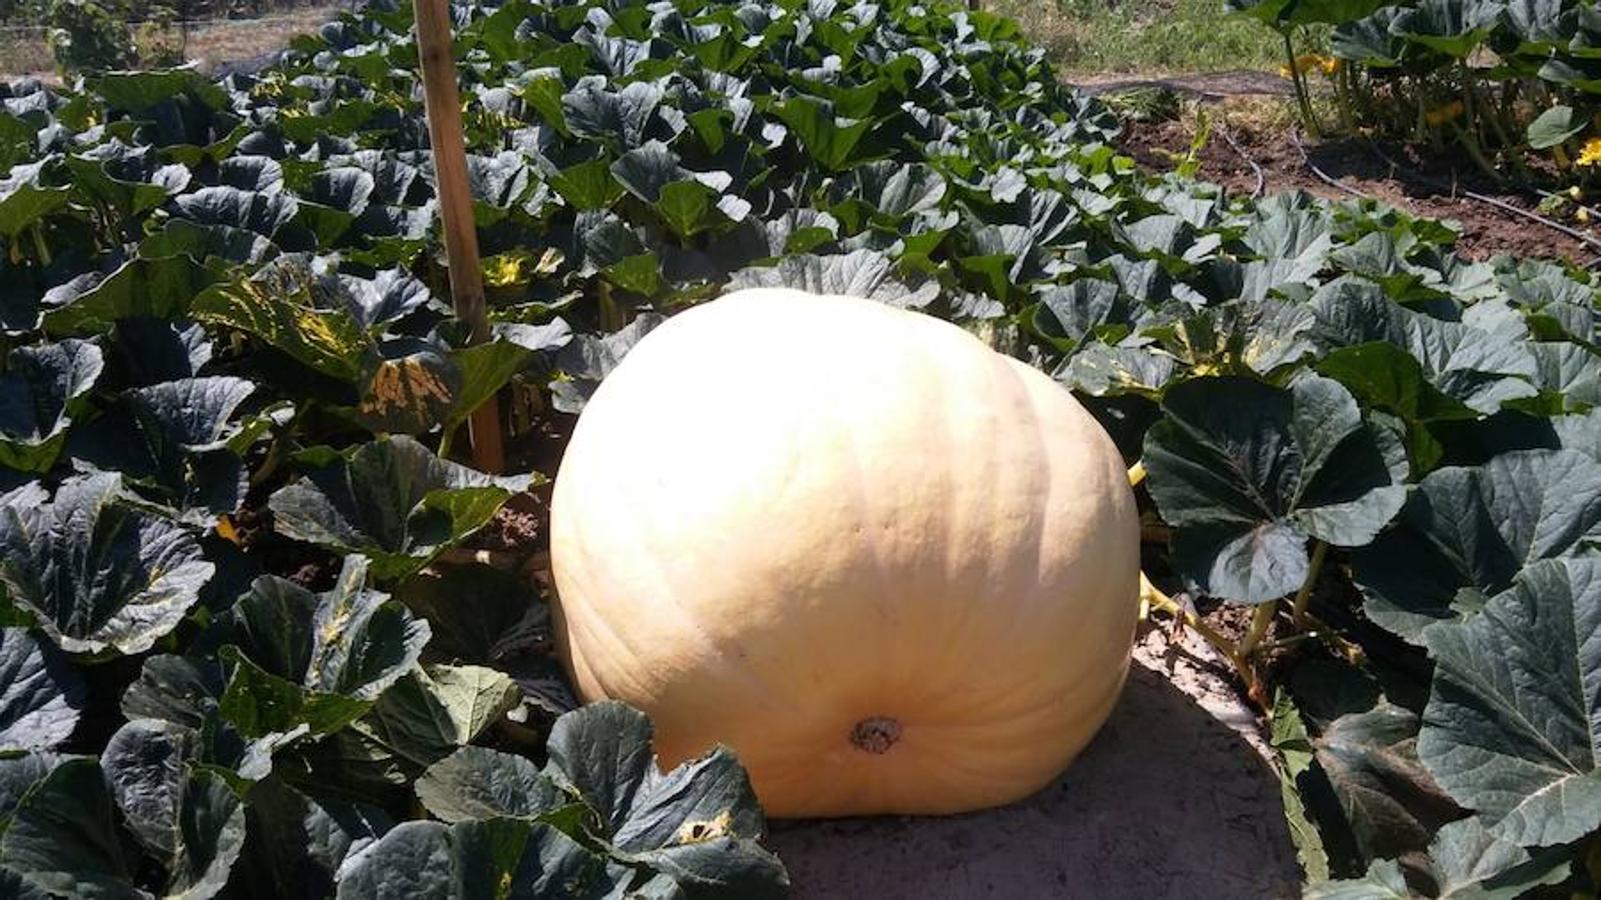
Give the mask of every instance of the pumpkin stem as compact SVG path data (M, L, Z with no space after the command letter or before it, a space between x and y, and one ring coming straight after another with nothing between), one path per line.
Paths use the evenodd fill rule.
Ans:
M897 720L889 717L875 716L860 721L852 728L850 740L854 746L869 753L882 754L886 752L901 738L902 726Z
M1307 609L1312 592L1326 557L1328 548L1327 543L1317 539L1313 549L1307 574L1292 602L1293 619L1297 628L1305 628L1307 621Z

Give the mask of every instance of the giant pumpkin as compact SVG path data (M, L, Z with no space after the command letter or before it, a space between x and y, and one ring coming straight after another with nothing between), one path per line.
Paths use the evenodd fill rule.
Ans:
M1110 713L1126 674L1138 605L1138 521L1123 463L1110 439L1065 388L951 324L868 300L777 289L741 290L673 317L644 338L598 388L577 423L554 487L551 536L558 646L583 699L618 698L646 711L656 723L657 753L668 766L724 743L738 752L768 813L777 817L956 812L1007 803L1044 787L1084 747Z

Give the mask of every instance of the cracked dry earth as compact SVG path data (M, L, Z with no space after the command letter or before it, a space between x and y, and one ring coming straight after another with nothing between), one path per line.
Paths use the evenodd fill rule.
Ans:
M1186 642L1182 653L1172 653L1163 632L1141 634L1127 685L1109 721L1074 765L1049 788L1013 806L967 815L773 823L770 842L790 871L796 898L873 898L877 900L964 900L968 898L1083 898L1087 900L1248 900L1299 896L1300 874L1280 802L1280 788L1258 720L1217 667L1197 664L1196 659L1216 659L1200 641Z

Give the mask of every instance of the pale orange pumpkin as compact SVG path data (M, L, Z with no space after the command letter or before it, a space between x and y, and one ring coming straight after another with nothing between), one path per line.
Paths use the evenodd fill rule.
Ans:
M762 288L739 291L673 317L644 338L598 388L580 418L555 482L552 516L552 558L560 649L583 699L618 698L646 711L656 723L656 752L669 767L723 742L738 753L768 814L779 817L954 812L1007 803L1044 787L1078 754L1109 715L1127 671L1138 605L1138 520L1123 464L1109 437L1064 387L947 322L862 299Z

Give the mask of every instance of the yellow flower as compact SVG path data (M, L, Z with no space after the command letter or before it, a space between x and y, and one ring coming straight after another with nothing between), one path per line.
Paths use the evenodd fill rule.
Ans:
M524 264L527 260L527 254L513 252L487 257L482 261L484 282L487 287L506 287L526 281L523 271Z
M1586 141L1575 164L1581 166L1594 166L1601 162L1601 137L1595 137Z
M1428 125L1436 127L1454 120L1462 115L1464 111L1464 103L1460 100L1455 100L1449 103L1425 112L1425 119Z
M1320 71L1325 75L1331 77L1339 71L1343 64L1340 59L1333 57L1325 57L1319 54L1309 53L1296 57L1293 68L1289 65L1280 65L1279 70L1279 76L1287 79L1292 78L1298 73L1302 74L1314 71Z

